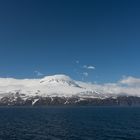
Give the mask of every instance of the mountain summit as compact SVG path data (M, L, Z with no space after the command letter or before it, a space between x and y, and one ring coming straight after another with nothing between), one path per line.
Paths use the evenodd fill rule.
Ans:
M40 80L40 83L45 84L49 84L60 85L67 86L80 87L77 83L76 85L76 82L70 78L70 77L66 75L61 74L59 75L47 76Z

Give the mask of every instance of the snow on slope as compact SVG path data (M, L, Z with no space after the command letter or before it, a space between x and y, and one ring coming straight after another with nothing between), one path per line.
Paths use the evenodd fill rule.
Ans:
M49 76L45 77L42 79L26 79L20 80L22 79L4 78L0 78L0 96L2 97L6 94L11 93L9 92L16 93L17 91L21 93L26 94L26 96L37 96L35 95L44 96L71 96L77 94L77 93L85 91L86 90L81 87L73 80L69 77L65 75L55 75L53 76Z
M26 99L26 98L36 96L48 97L59 96L59 97L63 96L67 97L76 96L94 98L106 98L111 96L115 97L118 95L122 94L139 96L140 95L139 93L140 89L135 89L131 87L124 87L117 84L102 84L104 85L99 84L95 84L78 81L76 81L72 79L68 76L62 74L60 75L47 76L41 79L24 79L4 78L0 78L0 98L14 93L15 95L17 92L24 96L22 97ZM132 92L132 91L136 91L137 92Z

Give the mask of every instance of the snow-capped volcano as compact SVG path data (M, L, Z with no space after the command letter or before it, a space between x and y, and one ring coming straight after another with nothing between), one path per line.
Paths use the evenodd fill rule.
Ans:
M47 76L40 80L40 83L43 84L50 84L57 85L61 86L61 85L65 86L80 87L77 83L68 76L61 74L61 75Z
M133 88L128 88L115 84L104 84L102 85L83 82L74 80L68 76L66 75L61 74L59 75L47 76L43 78L39 79L24 79L4 78L0 78L0 104L15 104L19 103L23 105L23 104L27 104L31 102L30 104L34 104L38 101L41 105L43 101L44 104L54 102L66 104L71 103L76 103L82 100L98 99L102 100L110 98L116 99L118 97L122 95L129 96L135 96L139 97L139 93L129 93L130 91L134 91ZM57 101L53 100L57 97Z
M83 92L86 90L80 86L76 81L72 80L69 76L63 75L62 74L60 75L47 76L41 79L20 79L6 78L1 78L0 83L0 96L2 97L8 93L15 93L18 91L23 94L24 94L28 97L36 96L36 95L45 97L50 96L70 96L75 95L81 92Z

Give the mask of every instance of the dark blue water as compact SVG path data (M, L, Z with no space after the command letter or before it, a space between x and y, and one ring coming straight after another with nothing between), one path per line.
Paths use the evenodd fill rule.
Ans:
M48 108L0 108L0 140L140 140L140 108L131 108L103 107L50 107Z

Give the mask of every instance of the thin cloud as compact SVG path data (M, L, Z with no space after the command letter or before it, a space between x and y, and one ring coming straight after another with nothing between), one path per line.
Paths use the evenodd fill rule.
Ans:
M43 76L44 74L38 71L34 71L35 75L38 76Z
M89 74L87 72L83 72L83 76L88 77Z
M79 60L76 60L76 63L79 64Z
M85 65L82 67L89 70L94 70L96 68L94 66L90 65L89 66Z
M123 79L118 82L121 84L122 84L130 86L140 86L140 79L139 78L135 78L135 77L130 76L128 77L123 77Z

